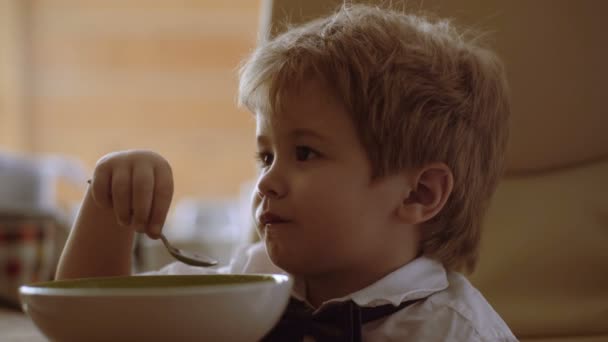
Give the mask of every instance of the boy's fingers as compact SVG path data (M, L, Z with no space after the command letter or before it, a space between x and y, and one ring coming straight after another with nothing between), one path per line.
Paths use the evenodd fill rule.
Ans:
M117 220L120 225L126 226L130 225L132 208L131 205L132 200L131 191L132 187L131 176L131 170L125 166L115 168L112 177L111 183L112 195L112 203Z
M108 169L101 167L95 169L93 178L90 184L93 198L96 203L100 206L104 208L112 208L111 189L111 180L112 178L111 173Z
M133 170L132 179L132 210L133 208L132 224L134 224L134 229L139 232L144 232L148 223L154 192L155 183L154 175L154 171L152 167L147 165L136 165Z
M173 194L173 177L170 168L167 166L157 167L155 171L155 182L154 193L149 221L149 225L147 231L149 236L153 237L157 237L159 236L170 206Z

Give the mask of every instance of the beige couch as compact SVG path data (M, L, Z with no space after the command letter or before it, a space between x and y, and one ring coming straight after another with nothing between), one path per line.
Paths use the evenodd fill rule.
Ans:
M608 193L608 161L599 162L522 177L509 177L503 181L498 190L487 218L479 268L472 276L472 280L501 314L521 340L588 341L608 341L608 209L606 197Z
M392 4L410 9L429 10L443 16L455 18L455 22L491 32L490 40L503 58L507 67L513 96L512 137L509 149L509 172L498 189L487 217L479 267L471 278L522 341L608 341L608 118L604 97L608 95L608 54L604 34L608 26L603 16L608 12L608 1L574 1L564 0L506 1L443 0L407 1L392 0ZM262 18L263 35L283 31L285 21L297 23L319 16L342 2L338 0L276 0L266 1Z

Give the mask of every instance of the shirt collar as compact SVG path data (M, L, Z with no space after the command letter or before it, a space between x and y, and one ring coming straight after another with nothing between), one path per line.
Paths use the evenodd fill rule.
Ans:
M327 305L337 302L352 300L359 306L372 307L387 304L392 304L396 306L406 301L424 298L436 292L446 289L448 285L446 270L441 263L427 257L422 256L415 259L372 284L347 296L326 301L318 309L320 310ZM305 300L306 296L306 291L304 282L297 279L294 280L293 296L301 300Z

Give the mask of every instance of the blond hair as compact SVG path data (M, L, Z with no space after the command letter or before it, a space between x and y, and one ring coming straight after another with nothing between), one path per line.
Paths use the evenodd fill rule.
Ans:
M239 102L253 112L259 110L274 112L279 110L285 92L311 78L325 80L349 111L371 162L375 178L407 169L421 167L432 162L442 162L449 166L454 176L454 188L446 204L439 214L424 224L421 248L423 253L440 261L449 269L472 271L477 261L483 216L503 170L510 108L507 83L501 62L493 53L479 45L475 39L468 39L447 20L431 20L423 16L409 15L392 10L362 5L345 5L332 15L289 30L275 38L261 44L243 64L240 71Z

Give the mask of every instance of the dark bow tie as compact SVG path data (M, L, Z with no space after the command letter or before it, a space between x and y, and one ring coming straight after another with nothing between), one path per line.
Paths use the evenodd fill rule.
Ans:
M362 341L361 330L362 325L389 315L402 309L416 301L403 302L398 307L390 304L374 307L360 307L352 301L341 302L329 305L319 312L313 313L314 309L305 303L292 297L280 321L261 341L266 342L289 342L302 341L304 336L311 336L318 342L358 342Z

